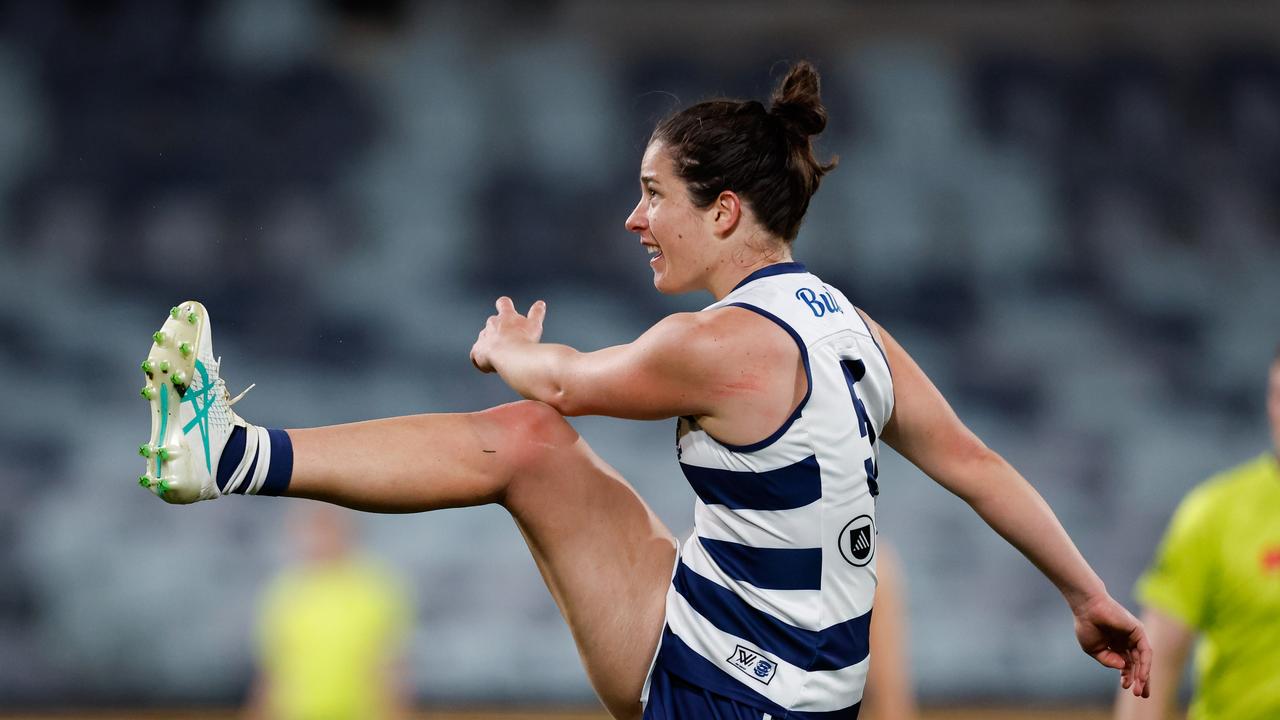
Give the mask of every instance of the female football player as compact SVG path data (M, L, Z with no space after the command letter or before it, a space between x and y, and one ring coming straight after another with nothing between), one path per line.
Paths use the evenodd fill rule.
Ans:
M1145 696L1150 650L1141 624L1110 596L1041 497L1011 466L970 432L903 348L841 293L793 260L792 247L811 197L833 165L817 161L810 141L827 124L816 70L801 62L789 70L768 106L755 101L714 100L683 109L656 126L639 166L640 200L625 223L649 254L655 288L664 293L709 292L715 301L702 311L669 315L629 344L588 352L540 342L547 307L538 301L523 315L504 296L470 351L477 369L496 374L528 400L472 414L401 417L332 427L282 431L251 426L233 413L212 354L208 315L195 301L174 308L144 365L154 424L142 484L171 502L188 502L237 492L309 497L373 512L410 512L497 502L511 513L572 632L589 679L614 718L856 718L868 665L868 626L875 587L877 454L883 440L964 501L1056 584L1071 610L1080 647L1103 665L1120 670L1123 687ZM639 419L678 418L677 456L696 497L694 534L681 546L620 475L596 455L562 417L590 414Z

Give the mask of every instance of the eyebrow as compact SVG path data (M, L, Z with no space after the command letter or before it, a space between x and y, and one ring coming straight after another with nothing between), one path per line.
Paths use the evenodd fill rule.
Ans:
M642 184L660 184L660 183L656 175L641 175L640 179Z

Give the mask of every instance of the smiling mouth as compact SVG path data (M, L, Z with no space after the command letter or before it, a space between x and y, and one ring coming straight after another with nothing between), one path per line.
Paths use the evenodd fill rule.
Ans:
M659 259L663 257L663 253L661 249L654 245L645 245L646 250L650 256L650 264L652 264Z

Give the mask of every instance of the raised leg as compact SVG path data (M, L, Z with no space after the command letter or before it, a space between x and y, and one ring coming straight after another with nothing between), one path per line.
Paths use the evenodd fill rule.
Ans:
M289 431L294 451L294 470L287 494L375 512L409 512L492 503L502 504L516 521L549 589L571 629L591 683L615 718L640 718L639 694L662 629L666 590L675 557L675 539L623 478L597 456L559 414L541 403L520 402L473 414L412 416L322 428Z

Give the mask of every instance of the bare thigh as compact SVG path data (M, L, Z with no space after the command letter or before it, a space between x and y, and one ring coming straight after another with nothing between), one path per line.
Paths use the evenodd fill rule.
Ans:
M562 417L541 403L520 402L479 413L460 415L424 415L290 432L294 444L295 467L288 494L324 500L364 510L388 512L409 512L498 502L509 511L523 535L546 584L571 629L589 679L611 714L618 718L640 718L640 692L662 631L666 592L675 558L675 538L619 473L598 457Z

